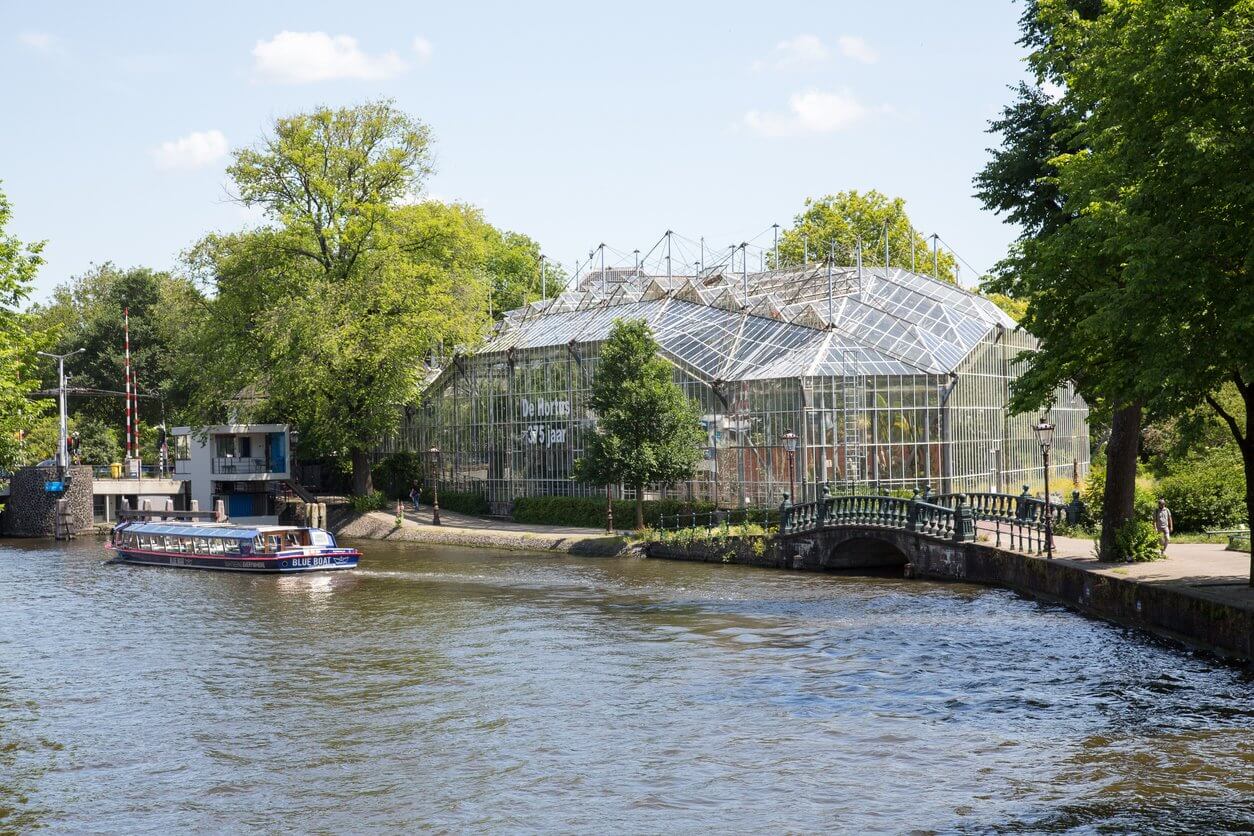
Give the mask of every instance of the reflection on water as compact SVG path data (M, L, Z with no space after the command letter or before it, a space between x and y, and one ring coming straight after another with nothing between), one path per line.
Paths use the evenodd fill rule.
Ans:
M1251 676L997 589L635 560L598 560L366 544L360 571L276 578L106 565L97 541L67 544L0 542L0 831L46 826L54 831L394 831L426 826L442 830L717 831L1208 831L1254 827L1254 700Z

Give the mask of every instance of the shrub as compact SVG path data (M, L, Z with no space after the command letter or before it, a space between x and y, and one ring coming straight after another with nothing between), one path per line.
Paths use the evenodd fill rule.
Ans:
M1199 531L1209 528L1229 528L1243 521L1246 515L1244 489L1244 478L1239 461L1231 456L1213 456L1205 459L1188 461L1176 466L1172 473L1159 482L1158 493L1167 502L1177 529L1183 531Z
M1093 464L1081 490L1081 498L1085 507L1085 517L1080 524L1090 527L1100 526L1103 512L1106 469L1105 464ZM1134 497L1134 518L1142 520L1151 521L1156 504L1152 480L1138 476Z
M388 504L388 497L382 492L377 491L361 496L355 496L350 498L349 503L351 508L358 513L363 513L381 510L385 508Z
M1132 562L1147 562L1157 560L1162 557L1160 537L1150 521L1139 519L1129 519L1117 532L1115 540L1116 559Z
M605 499L597 497L539 496L518 498L514 502L512 518L517 522L597 528L605 526ZM668 518L667 524L673 526L675 514L690 514L694 509L699 516L700 522L704 523L713 506L704 502L689 503L684 500L645 500L643 507L645 526L652 528L662 527L662 517ZM634 528L635 514L635 500L616 500L612 503L615 528Z
M476 516L487 516L490 512L490 505L486 495L473 491L465 492L441 490L439 495L440 509ZM431 488L424 488L421 492L420 502L428 506L432 504L434 497Z
M388 497L407 499L411 483L422 483L423 471L421 459L417 453L403 451L392 454L376 464L372 471L372 478L377 489L383 491Z

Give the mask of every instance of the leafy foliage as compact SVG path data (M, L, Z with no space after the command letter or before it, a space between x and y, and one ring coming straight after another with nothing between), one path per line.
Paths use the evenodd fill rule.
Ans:
M398 405L415 401L422 374L422 362L440 343L473 342L483 327L483 288L464 261L421 258L422 224L433 212L397 212L393 204L419 189L430 168L427 128L383 102L336 110L322 109L280 120L260 148L240 151L229 170L244 204L262 206L275 225L240 234L207 236L188 256L195 270L215 288L214 298L187 355L206 362L195 404L203 420L217 418L242 388L251 386L252 404L244 404L252 415L293 423L301 431L301 450L310 455L346 455L352 461L354 494L372 493L369 449L400 422ZM454 235L451 243L471 247L483 243Z
M1115 559L1130 562L1148 562L1158 560L1163 557L1159 535L1150 522L1139 518L1128 519L1115 535Z
M422 483L425 470L420 453L401 451L388 456L374 466L372 476L374 485L389 497L407 499L412 485Z
M779 244L780 266L801 265L807 246L811 263L824 260L834 251L836 263L845 265L854 263L856 246L860 235L863 242L863 264L869 266L883 265L884 227L888 226L890 266L911 270L913 260L917 272L930 275L932 271L932 253L927 239L915 231L905 211L905 201L901 198L890 198L875 189L860 194L856 189L818 198L806 198L804 210L796 216L792 228L781 232ZM950 253L940 251L937 256L938 278L952 282L956 280L956 262Z
M349 498L349 504L353 511L360 513L365 513L383 510L387 508L389 504L389 499L383 492L375 491L366 494L353 496Z
M627 484L640 492L648 483L671 483L691 478L706 436L700 425L698 408L673 381L673 367L657 354L659 349L646 322L617 320L601 350L589 404L598 416L596 428L586 445L584 454L575 464L575 477L583 482L597 484ZM636 528L643 528L642 499L636 500Z
M41 340L29 315L21 312L18 308L29 295L34 278L43 261L43 242L25 243L5 231L12 214L11 205L4 193L0 190L0 469L7 469L17 462L21 446L18 435L46 406L29 400L26 394L39 387L34 353L40 346Z
M439 496L440 505L441 509L476 516L487 516L490 512L490 507L487 497L482 493L470 491L451 491L441 490ZM420 501L429 507L434 499L434 492L429 488L422 488Z
M533 496L514 499L512 517L515 522L537 524L592 528L604 528L606 504L604 498L559 496ZM655 528L661 526L665 517L673 519L676 514L687 514L693 511L703 515L713 510L712 504L703 502L689 503L676 500L648 500L643 502L641 510L646 525ZM614 500L613 505L614 519L621 522L631 518L635 510L635 502L631 500Z
M107 263L55 288L49 301L32 309L35 322L54 337L52 351L64 354L82 347L86 352L72 360L73 386L115 391L124 390L124 309L130 309L131 368L140 391L157 397L138 399L139 416L153 424L159 423L164 403L166 419L177 423L185 414L195 380L179 356L185 336L203 309L206 301L191 279L140 267L121 269ZM124 429L124 398L103 396L71 399L71 412ZM44 388L57 386L55 362L45 360L41 367Z
M1165 499L1172 513L1175 526L1181 531L1195 532L1210 528L1229 528L1241 522L1245 514L1243 476L1239 459L1233 455L1219 455L1180 462L1175 471L1161 480L1157 487L1158 495Z

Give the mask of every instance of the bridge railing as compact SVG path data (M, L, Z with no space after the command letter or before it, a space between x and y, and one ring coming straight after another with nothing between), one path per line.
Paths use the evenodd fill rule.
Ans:
M927 486L909 498L868 494L830 494L826 488L821 499L794 504L782 502L777 517L772 510L756 507L731 510L681 513L660 518L659 528L664 530L705 529L710 536L720 531L730 535L732 527L758 525L764 531L791 534L843 526L879 527L917 532L935 538L959 541L974 541L980 528L993 536L996 547L1041 554L1046 548L1045 523L1047 516L1053 528L1080 521L1084 509L1076 492L1067 506L1030 496L1026 487L1021 495L983 492L932 494Z

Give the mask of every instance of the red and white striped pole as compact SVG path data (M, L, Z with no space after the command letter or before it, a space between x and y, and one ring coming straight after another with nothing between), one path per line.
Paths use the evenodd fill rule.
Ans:
M134 417L132 411L132 386L129 337L129 307L124 309L124 351L125 355L126 427L126 457L129 461L133 456L134 451L132 442L133 434Z

